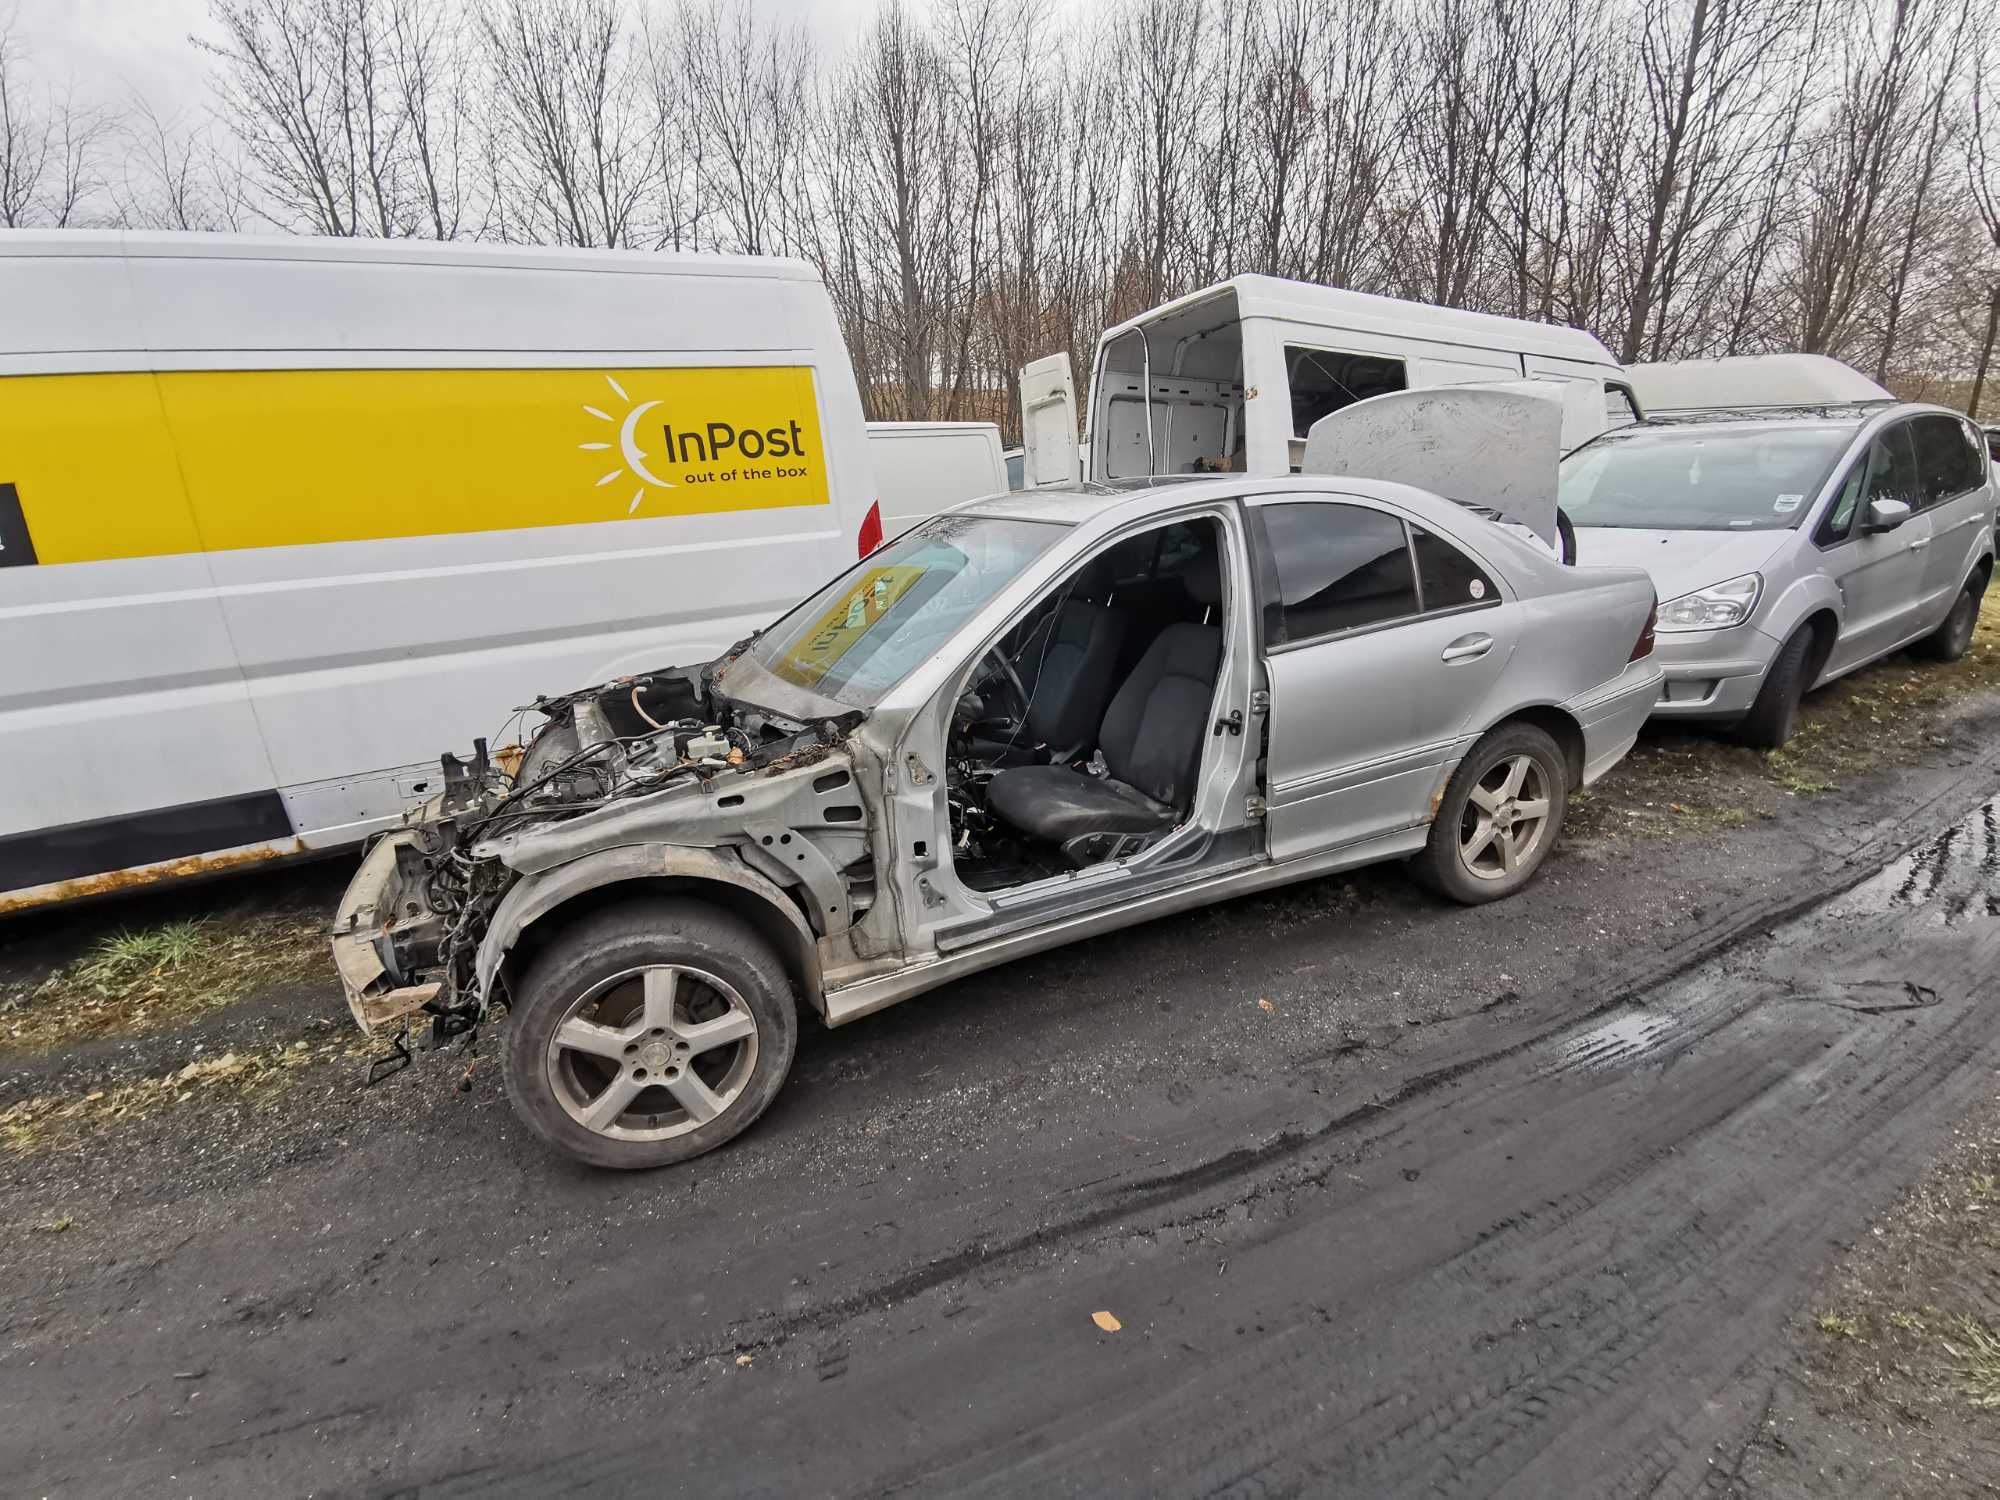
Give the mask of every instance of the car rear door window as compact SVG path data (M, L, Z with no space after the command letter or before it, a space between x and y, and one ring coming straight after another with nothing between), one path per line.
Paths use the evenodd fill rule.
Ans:
M1972 445L1958 419L1940 414L1917 417L1909 424L1913 437L1920 509L1939 504L1978 487L1985 480L1977 449Z
M1411 535L1419 582L1421 608L1427 613L1491 606L1500 603L1499 592L1491 577L1454 545L1420 527L1412 526Z
M1415 615L1418 610L1417 583L1403 521L1385 513L1346 503L1276 503L1259 508L1275 568L1278 594L1277 610L1267 610L1266 621L1274 644L1291 643Z

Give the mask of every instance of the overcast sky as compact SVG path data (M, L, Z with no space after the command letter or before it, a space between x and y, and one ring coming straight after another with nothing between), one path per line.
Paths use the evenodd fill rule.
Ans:
M208 31L208 0L0 0L0 17L13 10L39 76L61 85L74 81L80 98L109 103L140 92L166 115L202 103L206 60L186 39ZM828 48L840 47L874 9L876 0L756 0L757 11L768 16L799 16L808 20Z

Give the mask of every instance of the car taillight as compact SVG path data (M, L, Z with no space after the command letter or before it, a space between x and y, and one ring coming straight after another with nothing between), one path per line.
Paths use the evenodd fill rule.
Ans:
M1628 661L1637 661L1651 654L1655 650L1658 612L1658 601L1655 595L1644 627L1631 652Z
M871 504L860 527L858 535L858 557L865 558L881 545L883 538L879 500Z

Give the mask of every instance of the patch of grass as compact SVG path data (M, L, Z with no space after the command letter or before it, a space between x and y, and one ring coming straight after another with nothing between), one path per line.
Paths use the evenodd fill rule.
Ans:
M1964 1317L1959 1320L1954 1337L1940 1340L1955 1362L1954 1374L1960 1392L1972 1407L1979 1410L2000 1410L2000 1335L1979 1319Z
M1714 831L1773 816L1786 797L1819 797L1881 767L1904 762L1938 741L1955 708L1977 695L2000 690L2000 586L1987 591L1971 649L1958 663L1942 664L1899 653L1838 681L1804 699L1793 738L1783 749L1765 752L1742 746L1720 730L1651 725L1623 763L1597 787L1573 799L1570 833L1580 840L1648 839Z
M242 1098L271 1088L293 1072L319 1062L352 1057L358 1048L349 1040L313 1046L303 1040L257 1052L229 1052L213 1058L197 1059L170 1073L132 1080L77 1096L35 1095L0 1111L0 1149L19 1155L68 1144L111 1126L197 1102Z
M123 929L107 934L76 959L41 978L0 986L0 1053L37 1053L93 1036L114 1033L128 1035L160 1029L232 1002L264 985L287 979L327 981L333 978L321 911L243 909L223 915L177 920L142 929Z
M1815 1319L1815 1325L1820 1332L1831 1337L1855 1338L1859 1331L1855 1323L1850 1319L1838 1313L1829 1311L1819 1314Z

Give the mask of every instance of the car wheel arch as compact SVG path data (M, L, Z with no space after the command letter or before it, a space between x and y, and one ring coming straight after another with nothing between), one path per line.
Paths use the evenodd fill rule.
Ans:
M1586 740L1582 724L1571 714L1558 706L1545 704L1515 710L1489 727L1484 733L1490 734L1511 724L1527 724L1540 729L1555 741L1564 758L1568 788L1572 793L1581 789L1585 770Z
M504 984L519 973L537 950L578 919L605 906L637 897L668 896L703 901L747 920L776 951L799 998L823 1017L825 1008L817 940L784 890L722 851L696 847L644 844L601 850L521 880L502 899L481 942L475 967L481 993L490 995L495 979Z

